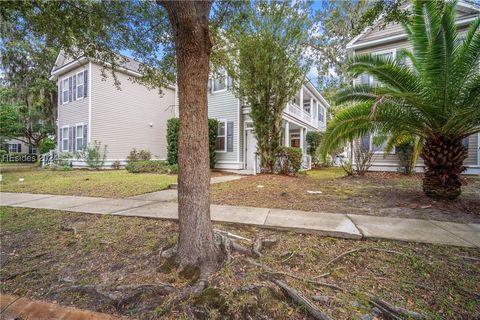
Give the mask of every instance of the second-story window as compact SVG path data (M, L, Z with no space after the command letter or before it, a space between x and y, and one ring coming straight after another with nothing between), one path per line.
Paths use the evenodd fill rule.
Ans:
M63 78L62 89L62 98L63 104L70 102L69 101L69 78L65 78L64 80Z
M213 78L213 88L212 92L214 92L223 91L227 89L227 79L226 72L222 70Z
M323 123L325 122L325 109L319 105L318 106L318 120Z
M76 78L76 98L78 99L82 99L84 96L84 73L83 71L79 73L77 73Z

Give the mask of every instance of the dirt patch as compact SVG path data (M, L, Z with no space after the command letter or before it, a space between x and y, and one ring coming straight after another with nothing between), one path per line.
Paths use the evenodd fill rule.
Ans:
M312 170L306 174L295 177L262 174L248 177L238 180L211 186L211 198L213 203L231 205L264 207L321 212L342 213L397 217L441 220L446 221L480 223L480 177L465 177L466 184L463 188L462 196L457 201L435 201L425 196L421 188L422 174L407 176L395 173L370 172L363 176L344 176L340 168L328 168L330 169Z
M115 304L84 291L65 290L74 286L99 286L110 293L116 288L143 284L167 284L177 288L185 285L189 281L176 274L175 270L164 266L165 262L158 254L160 248L170 246L176 241L177 223L153 219L94 215L47 210L16 208L0 208L1 271L0 292L55 302L80 308L143 319L160 318L159 311L171 296L152 291L146 291L121 305ZM260 237L277 239L277 243L263 251L263 256L254 260L258 263L268 265L276 271L297 277L277 275L280 279L306 296L323 297L314 305L335 319L358 318L373 311L366 295L377 296L395 305L426 314L428 318L473 319L480 317L480 306L478 296L480 289L480 249L385 241L370 241L348 240L244 227L227 226L218 224L214 227L252 239ZM267 277L264 270L247 262L244 256L235 254L231 262L223 266L210 280L209 287L201 297L186 301L161 319L195 318L207 319L306 319L305 311L291 303ZM323 275L315 280L345 289L344 291L305 281ZM361 248L330 262L341 253Z

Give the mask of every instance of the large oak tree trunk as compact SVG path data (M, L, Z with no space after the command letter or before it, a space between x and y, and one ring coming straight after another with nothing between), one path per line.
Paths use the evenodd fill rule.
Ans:
M210 180L209 155L207 86L209 74L209 66L212 43L210 37L208 21L212 3L208 1L159 1L166 10L174 33L174 39L176 50L180 121L178 159L179 164L178 187L179 234L177 256L180 270L189 267L199 267L202 271L216 267L218 254L213 237L213 230L210 217L209 184Z
M423 189L426 195L434 198L453 199L457 198L461 193L461 174L465 169L462 163L468 155L468 151L460 139L450 139L438 134L432 134L425 142L422 153L422 157L424 160L426 169L423 181Z

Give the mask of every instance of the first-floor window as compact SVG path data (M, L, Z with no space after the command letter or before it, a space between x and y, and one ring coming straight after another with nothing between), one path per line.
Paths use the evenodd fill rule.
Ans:
M228 121L219 121L218 124L218 132L216 142L216 151L220 151L233 152L233 146L234 126L234 122Z
M84 143L83 134L84 128L83 124L81 125L77 125L76 128L76 150L79 151L83 149L84 147Z
M36 149L33 145L29 145L29 154L36 154L37 150Z
M69 151L69 127L63 127L62 130L62 151Z
M226 122L224 121L219 121L218 126L218 130L216 142L216 151L227 151L225 150L226 132Z
M8 149L10 153L14 153L21 152L21 144L14 143L10 143L8 146Z

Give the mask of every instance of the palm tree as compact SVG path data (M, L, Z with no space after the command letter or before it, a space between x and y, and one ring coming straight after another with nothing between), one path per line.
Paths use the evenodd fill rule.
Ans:
M361 85L349 88L341 92L337 97L338 102L345 105L328 126L321 147L321 152L324 156L329 150L368 133L377 132L393 136L410 135L418 137L423 142L422 155L426 169L423 181L423 190L428 196L440 198L454 199L461 194L461 181L460 174L465 170L463 163L467 156L467 149L462 143L462 139L480 131L480 77L479 68L480 46L480 18L476 19L471 25L462 42L458 35L455 22L456 2L425 1L413 0L411 19L404 27L414 50L402 50L399 55L406 59L406 63L390 57L369 55L360 55L352 57L348 62L348 69L352 76L357 77L365 72L382 82L380 86Z

